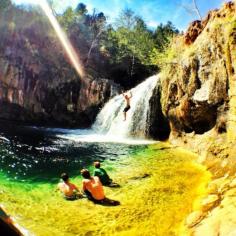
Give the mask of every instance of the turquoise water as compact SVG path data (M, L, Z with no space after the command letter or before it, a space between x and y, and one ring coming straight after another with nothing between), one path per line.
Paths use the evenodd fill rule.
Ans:
M4 123L0 124L0 132L1 136L0 143L0 170L2 175L9 180L33 182L52 182L50 183L58 182L59 177L62 172L68 172L71 177L78 176L81 169L91 167L92 163L96 160L102 161L106 160L115 164L119 160L133 154L137 151L144 148L146 145L133 145L118 143L99 143L75 141L58 137L63 131L59 129L49 129L24 126L18 126L14 124ZM64 134L68 131L63 130Z
M154 145L134 145L119 143L92 142L94 137L85 130L81 131L53 129L4 125L0 130L0 199L0 203L6 207L6 211L15 218L20 225L34 235L41 236L80 236L88 235L95 236L102 235L106 236L115 235L119 236L130 235L136 236L141 235L177 235L184 218L191 212L193 202L199 194L199 186L204 176L203 171L193 163L194 156L181 150L165 148L165 144L161 143ZM64 200L59 192L55 190L61 173L65 171L69 173L73 182L81 189L80 169L84 167L92 169L93 160L101 160L105 168L113 179L120 184L120 188L104 188L106 196L111 199L120 201L122 205L115 207L110 207L95 205L86 199L69 202ZM84 135L89 142L83 142ZM83 134L83 138L77 133Z

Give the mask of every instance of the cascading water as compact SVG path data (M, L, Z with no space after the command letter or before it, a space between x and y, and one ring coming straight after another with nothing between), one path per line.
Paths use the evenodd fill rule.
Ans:
M127 113L127 118L124 122L123 110L125 106L125 102L122 95L118 95L113 98L105 104L104 108L100 111L92 128L96 133L103 134L108 136L112 136L118 138L137 137L141 138L145 138L147 130L149 124L148 120L149 114L149 102L153 93L153 91L159 81L159 77L156 75L150 77L140 84L131 90L132 94L131 103L131 109Z
M122 95L117 95L107 102L103 108L97 116L96 120L94 124L91 129L82 130L80 129L71 130L61 129L49 129L53 132L60 133L56 135L56 136L62 139L66 139L71 140L75 142L90 142L94 143L101 142L105 142L126 143L138 145L139 144L146 144L153 143L153 140L146 140L149 133L150 119L150 100L152 97L155 88L159 83L159 77L156 75L150 77L140 84L131 90L133 96L130 101L131 109L127 113L127 118L124 122L124 117L123 110L126 104L124 99Z

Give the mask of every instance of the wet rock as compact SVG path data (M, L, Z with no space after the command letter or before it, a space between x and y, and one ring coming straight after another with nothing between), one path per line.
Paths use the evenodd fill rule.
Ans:
M170 125L168 120L164 115L162 110L161 99L161 90L160 83L158 82L155 88L152 96L149 103L150 104L148 120L148 128L146 132L146 136L154 139L161 140L166 140L169 138L170 132Z
M232 188L236 188L236 178L235 178L230 182L229 187Z
M226 177L219 178L212 181L211 182L209 185L211 186L215 186L216 190L217 188L217 193L222 194L229 189L230 181L230 179L225 176Z
M204 218L205 214L201 211L195 211L191 213L187 218L185 223L187 227L191 228L191 227L195 226Z
M217 184L211 182L208 186L207 189L209 194L218 194L218 188Z
M147 178L151 177L149 176L151 175L146 173L140 176L136 176L129 178L132 180L141 180Z
M183 132L188 133L195 132L195 134L203 134L215 127L219 133L227 132L228 128L232 127L234 112L234 108L235 101L230 103L232 111L228 117L229 105L229 92L231 93L235 90L233 86L233 80L230 74L231 73L233 77L235 64L235 55L231 52L235 50L234 39L234 33L236 29L232 28L227 34L223 25L227 25L227 19L233 18L235 7L231 3L225 5L222 9L210 12L206 18L202 22L196 21L192 23L183 40L188 44L195 43L190 47L186 47L184 53L182 52L176 59L178 64L172 65L167 65L165 71L162 75L161 85L162 89L162 106L164 115L170 120L172 132L179 133ZM230 37L230 43L227 50L225 45ZM216 20L220 27L215 27ZM222 18L222 24L220 24L219 18ZM230 126L227 125L230 118ZM180 44L181 39L178 39L178 43ZM179 48L177 42L175 47ZM236 130L232 128L232 133ZM229 85L231 88L229 91Z
M95 69L89 68L84 78L80 77L73 68L62 50L60 42L50 36L51 26L45 22L36 26L17 26L14 35L7 31L3 40L0 52L0 107L1 111L0 118L2 119L47 125L87 127L93 122L96 115L101 107L110 97L115 95L120 89L115 83L110 80L103 78L103 74L98 73ZM23 13L22 18L26 17ZM82 52L80 56L84 56Z
M205 199L202 200L201 205L203 211L205 212L213 208L219 204L220 200L220 199L219 195L213 194L208 195Z
M208 222L203 225L195 230L194 233L191 234L194 236L219 236L219 222L215 221L217 222Z
M198 20L197 20L193 22L192 22L189 27L185 35L185 43L189 45L189 44L193 43L200 34L202 32L203 28L202 22Z
M201 214L194 212L189 221L190 234L194 236L226 236L235 234L236 223L235 218L236 206L235 202L236 186L235 176L236 164L235 160L236 152L235 144L236 138L236 100L235 96L236 86L236 57L234 52L236 48L235 3L229 2L220 9L210 12L202 22L196 21L192 23L183 39L178 39L178 44L173 46L177 52L178 45L185 43L185 49L174 59L175 65L166 66L161 82L162 90L162 106L164 115L169 119L171 128L170 141L176 145L181 145L194 151L201 155L199 161L206 166L207 170L211 173L213 179L209 184L207 188L209 195L201 201L201 209L206 215L201 220Z

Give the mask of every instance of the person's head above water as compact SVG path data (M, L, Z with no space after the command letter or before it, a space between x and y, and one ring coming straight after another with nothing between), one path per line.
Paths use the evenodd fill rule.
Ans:
M65 182L67 182L69 179L69 175L66 173L62 173L61 175L61 179Z
M81 171L81 175L84 177L82 178L89 179L91 178L90 173L87 169L82 169Z
M100 163L101 162L98 161L94 162L95 169L96 168L100 168Z

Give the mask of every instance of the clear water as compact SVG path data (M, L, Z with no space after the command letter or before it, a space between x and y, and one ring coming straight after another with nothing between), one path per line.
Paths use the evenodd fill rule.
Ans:
M103 142L101 137L96 137L101 142L97 142L88 130L74 130L52 129L22 126L18 126L14 124L5 123L1 122L0 127L0 170L3 175L10 180L33 182L57 182L61 173L64 172L68 172L71 177L79 175L80 170L83 168L89 168L96 159L101 161L108 160L112 162L116 162L125 156L130 155L141 149L145 148L145 145L135 145L128 143ZM83 141L85 137L87 141Z
M200 193L199 183L203 181L204 173L199 167L193 164L193 156L183 151L175 149L161 149L163 144L149 145L133 145L133 140L127 140L123 143L108 142L107 137L97 136L90 130L75 130L49 129L33 127L21 127L11 124L0 124L0 189L1 202L6 208L8 213L13 216L19 224L29 232L36 236L56 235L60 236L85 235L95 236L100 235L108 236L113 235L179 235L180 224L191 210L193 201ZM82 167L90 168L94 160L105 161L104 165L113 179L120 184L121 188L105 188L106 197L122 202L119 207L106 207L93 204L85 199L71 202L64 201L59 192L54 192L61 173L65 171L73 177L72 182L81 187L81 180L78 176ZM97 138L101 142L94 142Z

